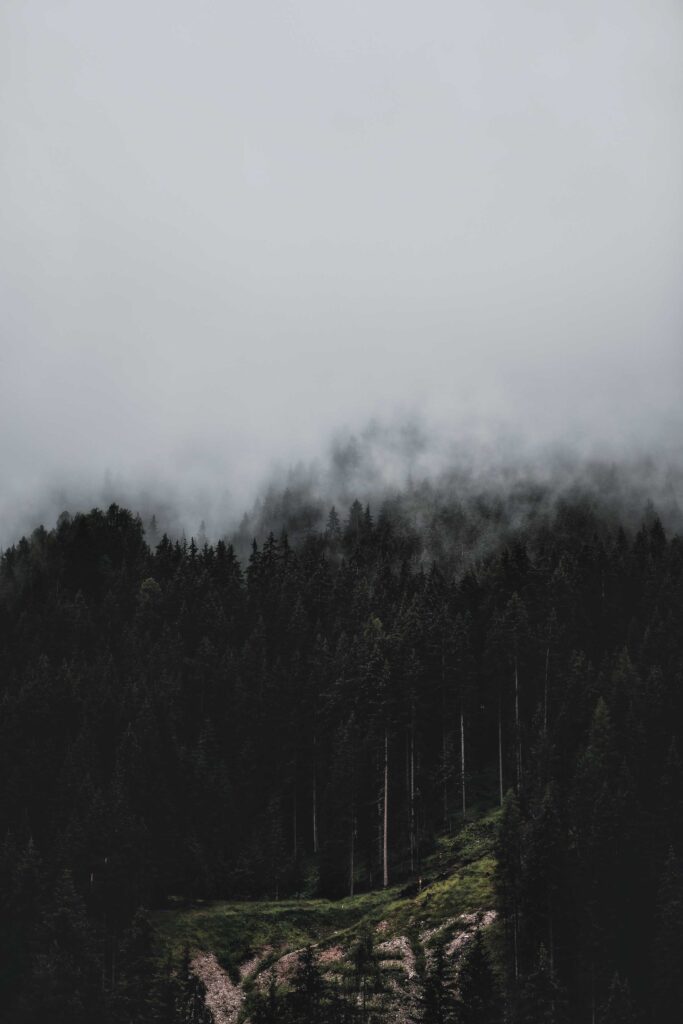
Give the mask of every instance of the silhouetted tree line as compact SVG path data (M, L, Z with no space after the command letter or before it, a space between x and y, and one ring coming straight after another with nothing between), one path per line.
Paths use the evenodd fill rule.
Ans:
M324 531L312 531L292 548L286 536L268 536L241 565L230 545L162 540L150 550L139 518L118 507L60 519L54 531L39 530L4 553L0 565L0 1005L7 1020L184 1022L210 1019L187 963L159 967L146 911L175 897L339 896L417 876L436 833L456 827L481 804L502 803L497 879L501 919L503 992L487 996L488 969L472 964L471 1001L490 999L491 1007L463 1020L639 1022L678 1022L683 995L679 958L683 943L683 772L679 755L683 712L683 545L651 514L634 534L577 500L521 528L496 551L466 571L421 562L420 533L386 508L376 518L356 501L343 521L333 509ZM458 1007L442 1009L437 975L425 984L424 1020L449 1020Z

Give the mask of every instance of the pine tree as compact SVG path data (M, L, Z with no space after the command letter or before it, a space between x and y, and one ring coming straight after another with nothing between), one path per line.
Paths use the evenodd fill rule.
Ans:
M636 1019L630 995L628 983L622 980L616 973L612 980L607 998L599 1016L599 1024L635 1024ZM657 1017L657 1024L660 1024L661 1019Z
M683 947L683 875L680 862L671 848L660 881L657 905L657 913L653 951L654 969L654 1002L657 1024L674 1024L680 1017L683 1000L683 972L681 968L681 951Z
M432 961L428 968L424 977L419 1021L423 1024L448 1024L453 1021L454 1007L454 1001L448 983L444 945L440 941L433 950Z
M331 549L335 552L340 542L342 533L340 519L335 506L332 506L329 512L325 534L327 542Z
M502 1012L500 1000L490 961L481 930L478 928L462 954L457 981L458 994L456 1012L457 1024L499 1024L502 1020Z
M288 998L288 1003L290 1015L293 1021L300 1021L306 1024L326 1024L326 1010L325 1005L326 989L316 956L310 945L300 954L291 984L292 990Z
M64 870L57 881L52 898L45 912L40 933L41 952L37 955L29 997L35 1009L36 1016L61 1024L87 1024L102 1017L104 1012L100 970L92 930L87 918L84 903L76 889L70 870Z
M509 971L515 985L520 973L520 912L522 869L522 823L519 803L514 792L509 790L505 798L499 834L496 849L496 888L505 926Z
M541 945L534 970L526 976L520 988L518 1020L520 1024L558 1024L565 1020L564 1009L564 995L554 973L545 947Z
M142 1024L156 1020L160 1009L157 998L160 994L155 988L155 955L153 930L148 914L144 909L139 908L124 935L119 948L118 968L118 981L113 996L114 1011L117 1018L123 1021L138 1021Z
M374 947L373 933L369 927L363 930L356 944L352 949L350 959L351 970L348 979L348 985L357 1003L360 1021L364 1024L372 1019L376 1015L385 991L385 987L380 965L380 961Z
M524 909L524 932L532 935L537 939L543 937L552 971L555 957L555 931L564 871L564 855L566 840L560 819L559 805L555 788L552 784L547 786L539 803L533 809L524 828L520 881L520 902Z
M287 1013L285 1005L278 993L275 977L271 974L266 992L257 991L252 1008L251 1017L253 1024L284 1024L287 1018Z

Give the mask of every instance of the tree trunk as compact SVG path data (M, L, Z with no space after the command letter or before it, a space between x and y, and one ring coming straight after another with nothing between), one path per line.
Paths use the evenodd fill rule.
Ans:
M409 808L410 821L409 823L410 837L410 869L412 874L415 870L416 854L415 811L415 769L414 746L414 718L411 719L410 743L409 792L410 795Z
M442 647L441 662L442 720L442 762L443 784L443 812L444 824L447 829L448 825L448 767L446 697L445 662L445 656Z
M552 908L552 903L549 897L548 902L548 921L549 943L549 959L551 976L554 977L555 971L554 940L554 926Z
M462 801L462 807L463 821L466 816L466 789L465 766L465 737L464 716L464 712L461 706L460 723L461 755L461 779Z
M383 885L386 889L389 883L388 860L388 781L389 777L388 744L388 731L385 727L384 738L384 777L383 800Z
M316 856L318 853L318 833L317 810L317 775L315 766L313 770L312 793L312 822L313 844L313 851Z
M297 802L296 785L295 783L293 798L293 859L296 864L298 854L297 832L298 830L297 817Z
M515 909L513 919L513 933L514 955L514 972L515 982L519 981L519 969L518 946L518 918L517 909Z
M383 805L384 801L383 780L383 754L379 747L375 753L375 757L376 769L378 777L377 802L377 822L376 826L377 858L378 872L381 871L381 867L383 863L383 849L384 841L383 818Z
M355 808L352 802L351 817L350 852L349 885L349 894L352 898L354 894L354 885L355 865L354 861L355 849Z
M502 728L501 705L501 701L499 696L498 721L498 743L499 765L499 780L500 802L501 808L503 804L503 770L502 747Z
M519 701L519 682L517 658L515 655L514 670L515 694L515 721L516 743L516 771L518 792L521 792L522 778L522 764L521 741Z
M546 650L544 686L544 733L547 733L548 723L548 692L549 670L550 644L548 643Z

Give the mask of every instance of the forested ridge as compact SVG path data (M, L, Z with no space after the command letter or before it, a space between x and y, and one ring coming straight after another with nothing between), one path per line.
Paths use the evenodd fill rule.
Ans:
M680 757L683 706L683 543L649 510L636 530L577 497L506 530L484 555L451 554L448 514L442 515L440 546L389 506L374 513L358 502L290 543L286 534L264 537L240 560L231 545L153 538L137 516L119 507L61 518L55 530L40 529L4 552L0 566L0 1006L7 1021L186 1022L210 1019L187 963L160 962L148 913L173 899L253 899L319 895L334 899L399 882L414 886L439 834L455 832L485 808L501 804L496 876L499 919L486 945L477 940L461 963L459 989L438 957L426 980L421 1021L671 1023L681 1018L683 933L683 773ZM259 1020L380 1020L378 1008L330 995L296 1003L296 994L322 983L313 962L303 959L292 999L258 1006Z

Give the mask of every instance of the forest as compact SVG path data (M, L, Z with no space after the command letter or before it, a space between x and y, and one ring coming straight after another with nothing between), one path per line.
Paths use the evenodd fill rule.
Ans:
M160 952L154 914L177 901L320 899L335 901L400 885L412 892L440 836L453 835L488 811L496 810L495 924L453 958L438 949L422 973L417 1024L676 1024L683 1004L683 766L683 540L646 507L637 523L577 494L541 504L539 514L501 523L495 501L444 507L430 524L418 522L397 504L330 509L321 523L256 537L245 553L229 542L171 538L118 505L61 518L5 550L0 563L0 1007L11 1024L188 1024L213 1020L186 950L180 958ZM380 971L369 936L359 937L345 984L329 981L311 947L302 952L292 983L257 994L250 1012L254 1023L383 1021Z

